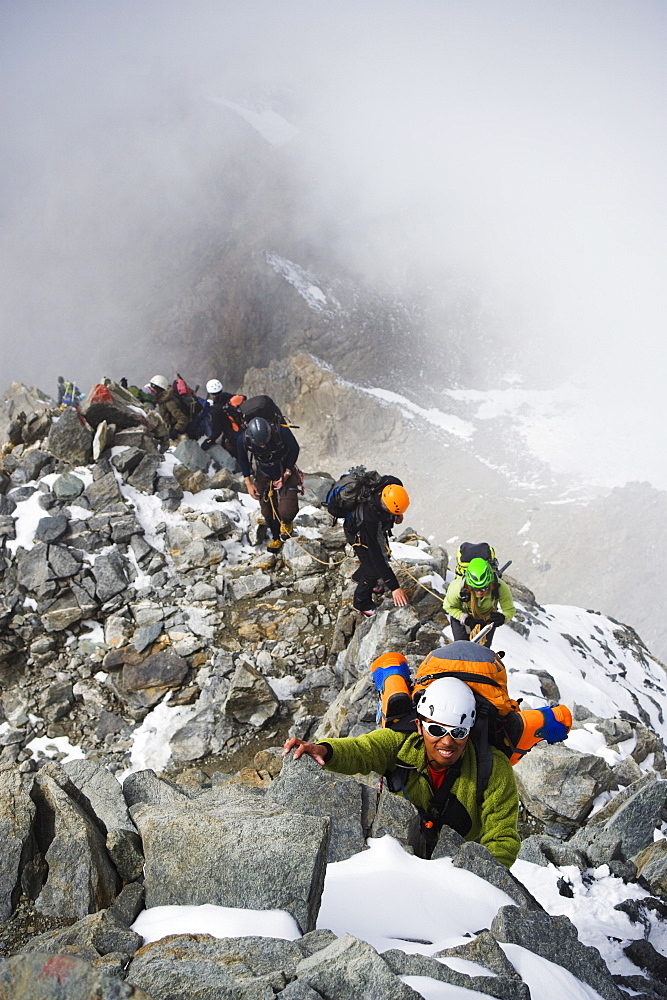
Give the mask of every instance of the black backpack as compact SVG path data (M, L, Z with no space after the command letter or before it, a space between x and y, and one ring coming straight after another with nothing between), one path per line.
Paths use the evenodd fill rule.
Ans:
M276 403L267 395L257 395L244 400L238 407L241 414L246 425L254 418L263 418L274 428L281 424L287 423Z
M358 506L369 499L382 483L385 477L381 477L377 471L367 471L364 466L350 468L348 473L340 477L328 492L325 502L328 511L335 523L339 518L347 520L354 514Z

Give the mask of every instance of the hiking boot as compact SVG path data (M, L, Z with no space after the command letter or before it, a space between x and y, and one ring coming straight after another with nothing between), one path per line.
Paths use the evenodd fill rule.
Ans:
M268 542L267 549L268 551L276 553L281 549L283 545L283 541L280 539L273 539Z
M364 610L353 608L355 612L365 618L373 618L376 614L376 610Z
M372 593L373 597L380 597L384 594L385 590L384 583L380 582L373 588Z
M281 539L286 540L292 535L293 531L293 522L285 522L281 521L279 531Z

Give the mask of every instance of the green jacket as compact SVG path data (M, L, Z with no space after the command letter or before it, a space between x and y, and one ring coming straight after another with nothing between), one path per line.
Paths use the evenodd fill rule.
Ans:
M495 609L498 603L507 621L513 618L516 613L509 586L501 578L498 582L498 601L493 595L493 590L477 597L477 605L480 615L486 615ZM470 601L462 601L461 596L461 590L465 582L464 577L457 577L449 584L443 603L443 610L450 616L460 620L462 615L471 613Z
M478 842L489 850L499 862L509 868L516 859L521 844L517 829L519 803L516 783L508 758L499 750L492 748L493 763L492 772L481 805L476 802L477 780L477 756L473 743L469 741L461 758L462 769L451 790L472 819L472 827L464 839ZM425 747L421 736L416 733L406 735L389 729L381 729L362 736L333 739L321 741L332 748L332 754L326 765L326 769L343 774L367 774L373 770L383 776L400 764L413 769L408 775L405 784L404 795L419 809L427 810L434 794L429 777Z

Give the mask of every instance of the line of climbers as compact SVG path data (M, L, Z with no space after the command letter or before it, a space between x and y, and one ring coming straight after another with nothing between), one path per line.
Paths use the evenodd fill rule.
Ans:
M350 775L374 772L382 775L380 789L405 796L417 809L420 819L419 857L430 858L444 826L487 848L497 861L510 869L521 847L518 829L519 800L512 765L541 740L556 744L566 739L572 724L571 711L564 705L525 710L508 695L504 653L490 649L497 628L513 618L516 612L509 587L502 576L494 550L488 543L464 543L459 547L454 580L449 584L443 602L455 640L429 654L417 670L413 681L406 657L396 652L383 653L370 665L378 697L378 729L362 736L327 739L314 743L291 736L284 744L283 757L293 751L294 760L305 754L330 771ZM390 565L389 539L394 525L401 523L410 499L400 480L356 467L338 480L327 495L327 507L334 520L342 519L345 535L359 559L352 607L365 619L377 613L374 601L389 589L397 607L409 603Z
M285 741L283 755L293 750L295 760L305 753L327 769L344 774L378 772L389 791L407 797L417 808L421 823L420 857L430 858L444 825L485 846L501 864L511 867L519 851L518 795L512 767L540 739L552 743L565 740L573 719L566 706L524 711L508 695L503 655L490 649L496 629L516 615L511 593L500 569L493 548L487 543L463 543L458 550L455 574L442 603L451 625L454 641L426 656L412 680L406 657L394 651L382 654L370 665L378 697L378 729L363 736L323 740L315 744L294 737ZM299 445L288 422L270 396L247 397L226 392L218 378L206 383L207 398L200 398L178 374L173 382L157 374L141 389L121 381L143 405L158 408L173 440L184 435L202 441L204 451L219 443L238 463L249 494L258 501L271 534L268 549L276 554L292 532L304 479L298 467ZM342 519L345 537L358 558L352 607L363 619L376 615L376 603L387 590L398 608L407 605L408 598L390 564L390 538L394 526L401 523L411 500L400 479L358 467L349 469L330 489L325 503L334 523ZM59 404L78 406L81 390L59 378Z
M144 405L155 405L163 418L173 439L185 435L194 439L204 438L201 447L206 452L219 443L237 462L250 496L259 501L262 513L270 532L269 551L277 553L293 530L293 521L298 509L298 492L303 493L303 476L296 465L300 447L292 432L291 426L273 400L267 394L249 398L242 394L226 392L220 380L215 377L206 383L207 399L199 398L178 375L172 384L163 375L155 375L142 390L128 386Z

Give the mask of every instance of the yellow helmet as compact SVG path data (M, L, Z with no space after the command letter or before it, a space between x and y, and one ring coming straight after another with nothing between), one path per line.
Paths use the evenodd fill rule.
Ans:
M395 484L389 484L382 489L381 498L386 508L394 515L401 515L407 510L410 500L407 492L402 485Z

